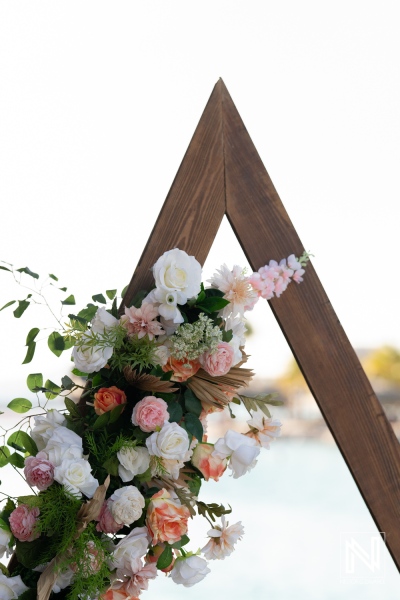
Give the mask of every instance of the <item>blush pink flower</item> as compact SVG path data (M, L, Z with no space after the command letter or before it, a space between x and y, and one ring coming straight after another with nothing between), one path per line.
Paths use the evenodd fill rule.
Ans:
M132 423L137 426L139 426L142 431L147 432L155 431L157 428L161 428L165 421L169 421L168 405L163 399L152 396L146 396L134 406L132 417Z
M54 466L51 462L47 460L47 454L43 452L39 452L36 457L30 456L25 459L25 465L24 472L28 485L37 487L41 491L46 489L54 482Z
M105 592L105 593L101 595L99 600L139 600L139 598L138 597L134 597L124 590L122 589L110 589Z
M209 560L214 559L218 559L222 560L233 552L235 544L239 540L241 540L244 533L244 529L240 521L230 526L225 521L225 516L222 516L222 526L215 526L210 530L208 532L209 540L205 547L201 549L205 556Z
M131 307L129 308L125 308L125 317L122 322L130 335L136 335L140 339L147 335L150 340L152 340L156 336L164 334L161 324L155 320L159 313L158 309L152 304L147 302L143 302L140 308Z
M212 456L214 449L214 445L207 443L198 443L194 449L191 461L194 466L202 473L207 482L210 478L216 481L219 481L219 479L226 470L228 462L226 458L221 458L217 456Z
M137 596L144 590L148 590L148 584L150 579L154 579L157 575L157 568L155 563L147 563L143 565L139 558L131 561L131 565L129 565L129 560L125 565L126 574L123 582L114 582L113 587L122 591L122 590L131 596ZM136 571L136 563L140 563L140 568ZM133 566L133 571L128 567Z
M115 521L115 520L111 511L111 506L114 500L108 499L103 504L100 511L98 518L96 519L98 522L96 526L96 530L100 532L113 534L119 531L124 525Z
M40 533L34 531L37 520L40 513L39 508L35 507L30 509L27 505L21 504L12 512L9 519L11 532L21 542L36 540L40 535Z
M166 489L162 489L152 497L147 512L146 522L149 532L152 537L152 543L155 544L162 542L174 543L180 540L183 535L187 533L188 527L188 519L190 515L189 509L185 506L180 504L179 501L172 499L170 494Z
M206 372L212 376L221 376L228 373L233 364L234 358L234 349L228 342L219 342L217 349L214 353L208 352L205 353L199 357L199 361Z

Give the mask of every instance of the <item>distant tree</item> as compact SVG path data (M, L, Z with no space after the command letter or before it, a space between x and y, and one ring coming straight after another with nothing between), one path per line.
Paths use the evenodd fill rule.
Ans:
M385 380L390 383L400 387L400 351L390 346L383 346L371 352L362 362L367 375L372 379L377 378Z

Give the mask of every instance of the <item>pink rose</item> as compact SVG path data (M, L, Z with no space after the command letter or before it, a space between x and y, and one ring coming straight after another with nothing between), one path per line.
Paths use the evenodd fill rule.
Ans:
M26 504L21 504L10 515L9 519L11 531L15 537L20 541L32 541L40 536L40 533L34 531L35 525L40 512L39 508L35 507L31 509Z
M220 342L215 353L207 352L200 356L199 360L204 370L211 376L222 376L228 373L234 361L234 349L228 342Z
M132 423L140 427L141 430L145 432L151 432L163 426L164 422L169 420L168 405L164 400L153 396L146 396L134 406L132 417Z
M127 402L126 394L121 390L115 386L112 386L108 388L103 387L99 389L97 393L94 394L94 409L97 415L101 415L112 410L118 406Z
M188 519L190 515L189 509L185 506L180 504L178 500L172 500L169 492L165 489L161 489L159 492L152 496L147 512L146 524L152 537L152 543L155 544L162 542L174 543L180 540L183 535L188 531Z
M30 456L25 459L25 465L24 472L27 482L31 486L36 486L41 491L46 489L54 482L54 466L51 462L47 460L47 454L43 452L39 452L36 457Z
M96 526L96 530L100 532L113 534L120 530L123 526L123 524L119 523L115 520L111 511L111 506L114 500L108 499L103 504L100 511L98 518L96 519L98 522Z
M195 448L191 460L192 464L203 474L206 481L207 481L211 478L217 482L227 468L227 459L216 456L212 456L214 449L214 445L206 443L198 443Z

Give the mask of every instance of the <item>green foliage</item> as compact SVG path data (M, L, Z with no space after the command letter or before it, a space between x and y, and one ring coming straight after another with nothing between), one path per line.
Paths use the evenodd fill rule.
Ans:
M191 433L197 440L202 441L203 435L203 427L201 422L198 417L197 417L192 413L187 413L184 418L185 427L189 433Z
M76 303L74 295L70 294L65 300L61 301L61 304L64 305L75 305Z
M180 423L178 422L182 419L183 413L182 408L179 402L174 401L169 403L168 404L168 412L170 416L169 421L171 422L175 422Z
M227 509L222 505L219 505L215 503L207 504L200 501L196 501L197 510L199 515L203 516L209 520L211 519L212 522L215 522L215 517L220 517L223 515L229 514L232 512L232 508Z
M26 310L30 304L31 303L27 300L21 300L23 301L18 301L18 306L13 312L15 318L20 318L22 315Z
M97 294L92 296L93 301L103 304L106 304L107 302L107 301L103 294Z
M117 290L115 289L111 290L106 290L106 294L109 299L112 300L114 299L117 293Z
M61 390L61 388L56 384L50 380L46 380L44 387L45 393L45 397L49 400L51 400L55 398L60 394Z
M15 398L8 403L7 407L17 413L21 413L21 414L29 411L32 407L32 403L30 400L23 398Z
M51 351L58 357L61 355L65 348L65 343L64 339L58 332L54 331L49 335L48 340L48 346Z
M33 569L37 566L49 561L47 549L48 543L46 537L40 537L33 541L29 542L22 542L17 539L15 549L18 561L25 567L29 569Z
M33 374L29 374L27 378L27 386L30 391L35 392L37 388L41 388L43 385L43 375L40 373L35 373Z
M21 430L18 430L10 435L7 441L7 444L17 450L24 453L28 453L34 457L38 453L38 449L33 439L25 432Z
M260 394L254 397L249 397L242 395L238 395L241 401L249 413L251 414L251 411L256 411L258 407L269 419L271 415L266 405L268 404L273 405L278 405L283 404L282 402L274 399L278 394L274 393L272 394Z
M201 302L196 304L196 308L201 310L208 314L211 314L215 312L218 312L228 305L229 301L223 298L215 297L211 297L207 298L204 298Z
M114 347L116 350L109 361L110 368L119 370L121 373L125 367L128 366L139 371L140 372L145 369L151 369L154 363L154 351L156 347L156 343L155 340L151 340L146 336L140 339L136 337L125 338L126 330L122 327L122 338Z
M33 341L29 343L30 344L26 347L28 348L24 359L22 363L23 364L29 364L32 360L35 353L36 347L36 342Z
M25 267L23 268L16 269L17 272L24 273L30 276L35 279L36 279L40 278L38 274L31 271L28 267Z
M174 543L170 544L171 548L178 549L182 548L182 547L188 543L189 543L190 540L187 535L184 534L179 541L178 541Z
M10 451L8 447L3 445L3 446L0 447L0 468L4 467L7 463L8 465L8 460L10 455Z
M38 328L32 328L29 332L26 339L26 346L29 346L30 343L34 341L40 331L40 329Z
M202 406L200 401L188 387L185 391L184 396L185 407L188 413L192 413L197 417L199 417L202 411Z
M173 554L172 549L170 545L166 544L166 545L163 551L159 557L157 561L157 565L156 565L158 569L164 569L168 567L171 563L173 559Z
M0 312L6 308L16 303L16 300L14 300L7 302L0 310ZM1 268L5 269L4 268L4 267L0 267Z
M24 457L20 454L19 454L15 452L14 453L10 455L8 462L14 466L18 468L24 468L25 462Z

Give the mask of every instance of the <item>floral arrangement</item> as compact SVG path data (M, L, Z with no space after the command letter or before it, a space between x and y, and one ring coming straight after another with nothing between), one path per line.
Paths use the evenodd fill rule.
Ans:
M229 556L244 532L241 522L230 525L225 518L232 510L216 503L207 504L198 499L202 482L211 479L218 481L227 469L237 479L255 467L261 446L265 448L280 434L281 423L270 415L268 405L281 404L273 395L245 396L242 391L252 379L252 371L245 367L245 312L251 310L260 297L267 299L280 295L292 280L300 284L309 255L274 261L248 276L240 266L222 266L204 287L200 263L179 248L165 252L153 266L154 290L140 294L118 314L116 289L93 296L93 302L76 314L57 317L58 327L48 337L48 347L57 356L72 348L73 379L66 375L59 386L35 372L27 377L28 388L38 396L36 408L27 398L15 398L7 406L17 413L28 413L10 435L4 428L4 441L0 449L0 467L9 464L24 477L32 493L16 498L2 492L4 502L0 516L0 554L12 555L8 566L0 575L0 598L25 600L54 598L114 600L135 600L161 570L174 582L189 587L202 580L210 570L206 562ZM230 429L214 443L207 438L207 416L214 411L231 410L231 404L243 404L249 412L248 430L242 434ZM57 277L51 274L40 287L39 276L26 267L18 269L7 263L2 263L20 284L28 277L35 281L26 299L8 302L4 308L17 304L13 315L19 319L32 302L48 304L43 291L45 285L58 285ZM188 523L197 513L209 522L208 541L200 551L189 550ZM39 328L28 332L26 364L33 359ZM47 404L61 395L66 409L50 409ZM62 308L76 304L72 294L61 302Z

